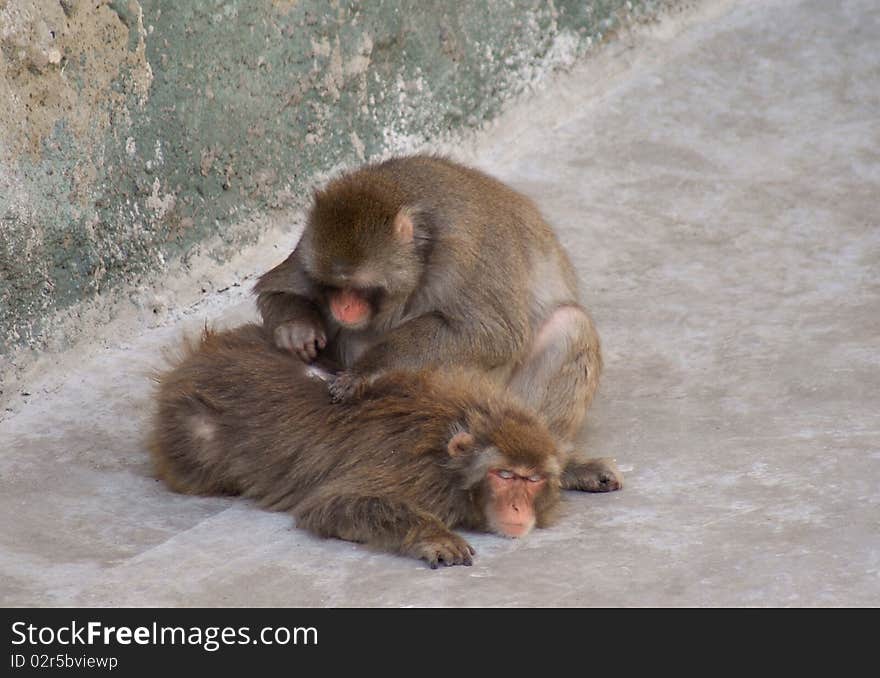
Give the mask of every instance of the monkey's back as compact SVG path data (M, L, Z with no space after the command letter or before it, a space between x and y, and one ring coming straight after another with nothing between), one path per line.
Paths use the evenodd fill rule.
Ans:
M247 325L229 332L206 333L173 368L158 378L157 405L149 447L159 476L176 491L193 494L242 494L276 510L291 510L316 487L338 477L351 478L349 485L377 493L387 489L417 498L450 492L442 485L447 474L437 473L451 425L481 392L471 387L472 394L442 386L422 374L399 373L384 378L364 398L351 403L331 404L325 383L309 376L309 368L296 357L277 350L259 325ZM401 477L412 479L401 489Z

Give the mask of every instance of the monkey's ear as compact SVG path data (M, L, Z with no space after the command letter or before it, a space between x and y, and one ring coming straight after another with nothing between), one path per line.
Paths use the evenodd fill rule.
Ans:
M453 435L451 439L449 440L447 448L450 456L455 457L461 456L472 449L475 441L472 435L466 431L459 431Z
M414 224L409 210L404 206L397 214L394 219L393 226L394 234L400 242L407 244L412 242L414 237Z

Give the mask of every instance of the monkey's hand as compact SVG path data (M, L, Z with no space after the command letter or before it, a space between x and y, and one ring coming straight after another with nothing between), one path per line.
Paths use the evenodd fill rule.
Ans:
M404 554L427 561L432 569L436 569L441 565L445 566L460 565L471 566L475 551L465 539L448 530L438 531L417 536L413 541L404 545Z
M563 489L570 490L577 490L591 492L606 492L618 490L623 487L623 477L613 458L591 458L582 461L574 460L569 462L564 469L561 480Z
M274 332L274 340L277 347L295 353L305 362L312 362L317 356L318 352L326 347L326 336L323 327L307 320L298 319L285 322L277 326Z
M329 391L332 402L337 403L347 401L361 396L371 380L369 378L360 376L350 371L345 371L337 374L330 384Z

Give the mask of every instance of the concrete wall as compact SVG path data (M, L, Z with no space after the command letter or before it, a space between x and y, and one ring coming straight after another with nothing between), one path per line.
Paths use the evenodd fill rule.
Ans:
M0 0L0 349L7 364L21 365L59 334L58 312L72 313L97 299L118 298L137 285L155 285L166 275L179 272L196 252L222 259L256 239L260 215L300 206L316 173L393 149L405 149L490 119L508 99L554 67L571 63L628 20L653 15L666 0L479 0L471 2L276 0L91 0ZM66 323L65 339L76 339L76 323Z

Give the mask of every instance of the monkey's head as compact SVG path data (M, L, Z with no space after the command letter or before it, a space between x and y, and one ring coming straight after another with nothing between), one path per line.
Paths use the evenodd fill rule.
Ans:
M396 185L380 176L360 173L337 179L316 194L307 225L300 242L306 271L317 286L332 316L340 325L349 329L366 329L383 310L396 308L403 304L418 282L422 268L418 247L419 236L418 209L405 204Z
M448 451L453 463L458 465L462 472L465 486L481 509L485 522L481 527L501 535L513 538L524 537L535 527L545 527L552 521L560 496L561 453L556 442L543 423L529 413L510 407L499 414L473 413L465 429L455 431L448 443Z

